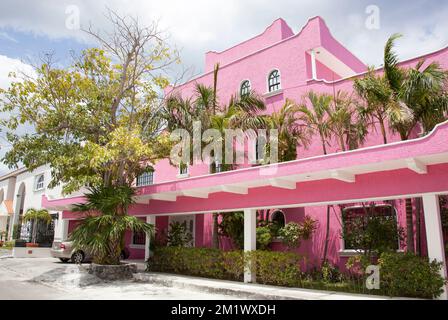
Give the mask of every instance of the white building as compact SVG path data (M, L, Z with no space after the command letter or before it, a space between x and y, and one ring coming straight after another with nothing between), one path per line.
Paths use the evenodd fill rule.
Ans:
M7 239L11 240L14 238L28 239L30 230L30 223L22 223L22 218L28 209L41 209L42 196L45 195L49 198L61 198L61 188L57 187L53 189L47 188L51 178L51 172L49 166L42 166L33 171L29 171L25 168L18 169L0 177L0 233L7 232ZM65 225L62 221L62 212L50 211L50 213L53 217L53 222L48 228L44 237L48 237L48 241L54 239L64 240L64 229ZM20 225L20 235L15 234L19 228Z

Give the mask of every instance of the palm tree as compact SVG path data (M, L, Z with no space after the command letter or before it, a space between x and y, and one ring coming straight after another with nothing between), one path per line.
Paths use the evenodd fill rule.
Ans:
M364 143L367 133L366 119L365 118L356 105L352 97L345 92L339 91L334 97L332 106L329 111L328 115L329 119L329 125L328 123L329 130L335 137L342 151L351 150L358 148L362 144Z
M302 146L306 148L309 144L310 140L310 131L304 124L300 124L297 120L297 115L299 111L299 106L292 101L287 99L285 103L280 110L272 113L266 117L267 127L269 128L278 130L278 161L281 162L296 160L297 158L297 147Z
M47 209L35 209L31 208L26 211L22 221L26 222L30 221L31 222L33 226L32 243L36 243L38 224L41 221L46 222L47 225L51 223L52 222L52 218Z
M402 140L407 140L418 123L420 123L424 134L428 133L439 123L446 119L446 113L448 109L448 96L445 88L448 75L446 71L442 70L437 62L430 63L427 67L423 68L425 64L424 60L419 61L415 67L407 69L403 69L399 67L397 54L393 50L395 42L402 35L398 34L394 34L388 40L385 47L384 56L384 76L392 93L391 98L390 105L395 107L389 109L390 126L393 131L398 132ZM412 199L408 198L406 201L406 207L407 251L415 252L414 243L414 229ZM419 237L419 230L417 230L417 237ZM415 218L419 221L419 215ZM417 243L421 240L417 238Z
M310 130L315 133L318 133L321 141L323 152L326 156L327 152L327 147L330 130L329 129L329 120L328 115L330 111L330 107L332 100L332 96L325 94L317 94L311 91L307 96L311 104L312 108L308 108L306 104L299 106L298 110L299 114L299 118L303 123L307 125Z
M72 233L70 237L75 248L88 250L92 255L95 263L106 265L120 265L120 255L124 246L124 237L127 230L135 232L144 232L150 236L154 231L154 226L143 221L136 217L128 215L128 207L134 203L135 190L128 186L103 186L89 189L89 193L85 194L86 202L82 204L75 205L73 211L85 213L85 216L77 227Z

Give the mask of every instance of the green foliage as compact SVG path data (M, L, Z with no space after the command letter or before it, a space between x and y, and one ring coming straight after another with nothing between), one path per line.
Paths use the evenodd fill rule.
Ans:
M344 225L343 228L343 237L346 248L362 250L364 255L369 258L374 254L379 255L384 252L393 252L398 250L399 242L403 240L403 229L399 227L395 215L391 216L385 216L377 212L377 207L373 204L369 206L364 206L364 214L358 214L353 216L349 219L347 219L348 212L343 212Z
M14 239L19 239L21 232L21 225L19 224L14 224L13 228L12 237Z
M51 215L49 214L48 210L44 209L40 209L40 210L29 208L26 212L23 218L23 222L34 221L42 221L47 223L47 224L51 223L52 219Z
M291 287L293 286L297 286L299 278L301 274L300 268L301 256L291 252L279 252L258 250L252 252L246 253L246 262L252 261L252 265L255 265L257 278L257 283Z
M380 271L380 279L381 291L390 296L402 296L409 297L426 298L430 299L438 297L443 292L442 288L446 281L440 274L442 264L435 261L430 262L427 258L420 257L410 253L383 253L379 259Z
M89 189L89 193L85 194L86 202L75 206L73 211L86 214L78 226L72 232L70 238L73 242L74 248L82 249L91 253L95 263L107 265L118 265L120 262L120 255L124 245L124 236L126 231L130 230L134 232L144 232L149 235L153 233L154 226L147 223L136 217L127 215L128 208L133 202L133 197L136 191L132 188L127 186L114 187L110 186Z
M279 236L283 243L290 249L296 248L300 246L302 240L306 240L310 239L317 227L317 222L309 216L306 216L303 222L299 223L291 222L287 224L279 230Z
M257 243L256 245L258 250L267 250L272 241L273 235L272 237L271 229L267 226L263 227L257 227L256 230L256 237Z
M237 249L242 249L244 244L244 212L233 212L231 213L226 213L220 214L221 218L219 225L219 235L228 237L232 240L233 246Z
M249 253L244 253L241 251L233 251L225 252L217 249L205 248L195 248L165 247L163 248L157 248L148 262L147 271L167 272L220 279L238 280L242 280L245 266L249 266L249 261L252 261L252 265L257 271L257 282L267 284L287 286L292 286L297 283L297 280L300 274L300 256L293 253L262 251L256 251Z
M170 223L169 230L167 236L167 242L168 246L173 247L182 247L191 246L192 244L193 238L192 234L188 231L187 225L185 221L181 223L176 221Z
M110 35L93 34L105 48L91 48L86 50L69 65L63 68L53 62L50 55L46 55L31 75L18 76L13 74L12 85L7 89L0 89L1 105L0 111L10 116L0 122L12 147L5 155L4 162L12 168L22 162L30 171L42 165L51 165L52 177L49 188L62 183L65 194L75 191L86 185L97 186L106 184L121 185L126 184L131 185L135 178L149 165L169 154L169 138L163 131L163 121L160 111L161 101L157 95L168 83L163 70L178 60L176 51L170 49L155 26L149 28L141 27L136 19L121 18L113 13L110 17L113 31ZM17 134L17 128L25 125L33 129L22 135Z
M13 241L7 241L3 243L3 247L1 248L8 249L12 249L14 247L15 243L14 239Z

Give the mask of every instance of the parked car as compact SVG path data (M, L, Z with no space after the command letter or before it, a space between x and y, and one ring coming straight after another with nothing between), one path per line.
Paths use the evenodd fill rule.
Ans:
M67 240L68 241L54 241L51 248L50 252L52 257L57 258L62 262L66 263L70 261L77 264L82 264L80 263L91 261L91 257L90 253L84 250L75 250L73 247L72 242ZM121 259L124 260L129 257L129 251L127 248L123 248L121 255Z

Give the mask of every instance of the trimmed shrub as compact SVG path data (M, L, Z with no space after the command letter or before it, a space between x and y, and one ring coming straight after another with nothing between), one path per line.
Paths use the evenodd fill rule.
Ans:
M430 262L428 258L423 258L410 253L383 253L378 261L381 268L380 279L381 291L390 296L397 296L423 298L431 299L439 296L443 292L441 288L445 285L445 281L440 274L442 264L435 261Z
M217 249L201 248L162 247L156 249L153 256L148 260L147 271L164 272L220 279L234 280L239 281L243 279L245 265L252 259L257 273L257 282L267 284L286 286L292 286L297 285L300 274L300 268L299 266L300 258L297 254L281 252L261 251L256 251L249 253L243 253L243 251L233 251L225 252Z
M257 283L291 287L297 285L301 274L300 269L300 263L301 257L295 253L289 252L259 251L255 251L250 253L246 253L247 262L251 258L256 266Z

